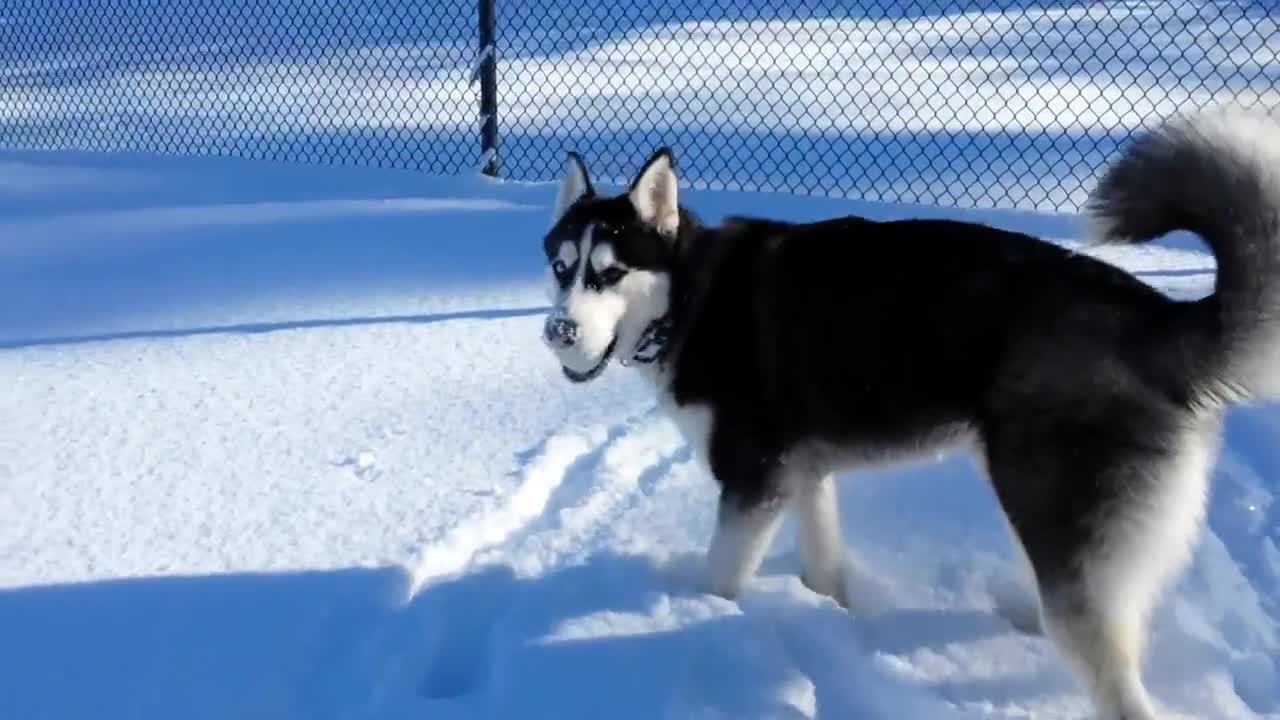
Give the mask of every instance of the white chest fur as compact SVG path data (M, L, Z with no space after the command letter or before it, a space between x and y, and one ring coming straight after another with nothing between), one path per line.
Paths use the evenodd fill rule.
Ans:
M689 445L697 461L703 465L704 469L708 471L709 447L714 417L710 405L695 403L679 405L670 391L668 377L657 365L644 365L637 368L656 390L658 409L674 422Z

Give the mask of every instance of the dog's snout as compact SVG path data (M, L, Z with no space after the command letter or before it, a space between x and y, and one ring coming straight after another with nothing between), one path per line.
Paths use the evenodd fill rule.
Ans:
M577 323L566 317L558 315L548 319L544 328L544 333L547 340L554 345L561 347L570 347L578 340L579 330Z

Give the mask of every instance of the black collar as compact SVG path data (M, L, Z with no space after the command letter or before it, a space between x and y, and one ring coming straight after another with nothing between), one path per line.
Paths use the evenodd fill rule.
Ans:
M625 366L650 364L662 361L667 355L671 338L673 325L670 313L651 321L641 334L630 356L622 359L621 363Z

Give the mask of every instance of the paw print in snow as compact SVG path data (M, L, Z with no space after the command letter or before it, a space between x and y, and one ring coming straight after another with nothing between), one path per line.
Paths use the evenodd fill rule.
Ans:
M373 453L369 451L361 451L353 457L347 457L336 463L338 466L348 468L357 477L363 479L368 479L373 477L377 470L377 460Z

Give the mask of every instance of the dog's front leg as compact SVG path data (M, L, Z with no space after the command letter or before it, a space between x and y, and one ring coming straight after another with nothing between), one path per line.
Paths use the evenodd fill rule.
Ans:
M746 583L756 572L780 523L782 503L776 499L757 503L748 503L722 492L718 508L716 527L708 550L707 568L710 591L725 598L737 598Z
M843 607L849 607L844 574L844 551L840 527L838 509L833 476L827 475L814 480L795 482L793 504L797 522L799 546L803 569L803 583L812 590L830 597Z

